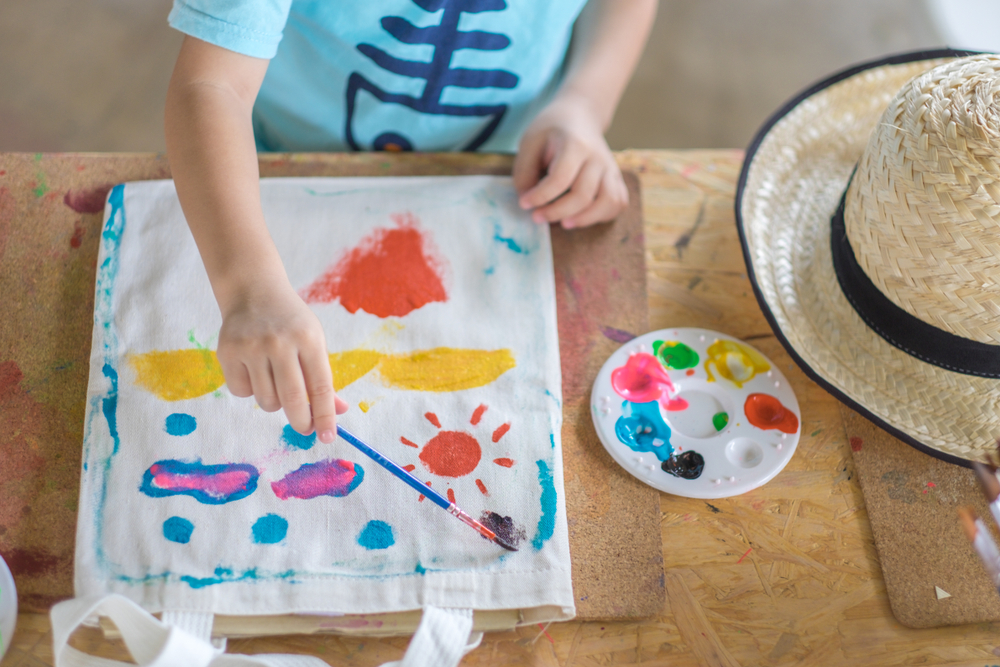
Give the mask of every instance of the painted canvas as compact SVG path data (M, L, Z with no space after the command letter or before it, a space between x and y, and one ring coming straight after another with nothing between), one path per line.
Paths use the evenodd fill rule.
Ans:
M476 609L533 609L554 621L574 615L562 478L560 369L549 231L519 210L510 180L498 176L335 179L266 179L260 182L265 215L291 281L324 325L336 389L352 406L339 422L479 519L501 529L520 549L513 554L480 537L341 440L329 445L292 430L281 412L270 413L228 392L213 348L222 320L170 180L117 185L109 194L98 265L75 574L77 596L121 593L152 611L190 609L224 614L371 613L418 609L427 604Z

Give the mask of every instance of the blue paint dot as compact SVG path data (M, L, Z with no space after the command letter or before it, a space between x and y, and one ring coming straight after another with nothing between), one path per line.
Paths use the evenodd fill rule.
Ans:
M391 546L395 543L392 527L383 521L373 520L368 522L357 538L357 543L369 550L385 549Z
M273 544L279 542L284 539L287 533L288 525L287 520L277 515L269 514L262 517L256 521L252 528L254 542L260 544Z
M168 416L165 421L165 429L168 434L176 436L182 436L190 434L196 429L197 423L195 418L191 415L183 413L175 413Z
M185 544L189 542L194 529L194 525L190 520L175 516L164 521L163 526L163 531L164 537L168 540L176 543Z
M309 435L303 435L298 432L288 423L283 429L281 440L287 447L299 449L303 450L307 450L313 447L316 441L316 435L315 431Z

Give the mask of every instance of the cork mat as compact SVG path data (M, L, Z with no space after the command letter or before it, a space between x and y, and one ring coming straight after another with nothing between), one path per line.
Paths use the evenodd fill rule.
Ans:
M73 551L97 252L104 200L113 183L170 177L164 155L82 155L4 154L0 156L0 290L4 305L0 326L0 553L14 572L21 611L46 611L55 602L72 596ZM664 605L658 493L625 474L603 450L592 427L589 411L589 388L603 361L629 334L648 330L640 192L637 179L626 173L631 195L631 207L614 223L569 233L554 228L553 237L564 400L563 440L567 511L578 618L585 620L637 618L659 615ZM280 154L261 157L261 176L312 176L510 174L511 156L493 155Z
M1000 620L1000 598L961 529L956 508L970 504L999 537L973 471L929 456L893 437L847 407L841 405L841 412L863 494L893 614L900 623L910 628L925 628ZM936 587L950 595L939 600Z

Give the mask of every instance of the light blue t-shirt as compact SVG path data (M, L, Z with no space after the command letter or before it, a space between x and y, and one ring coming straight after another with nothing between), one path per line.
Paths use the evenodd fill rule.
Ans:
M271 60L253 111L254 129L259 151L417 150L422 151L478 150L513 153L525 128L553 94L560 79L573 25L586 0L175 0L168 22L179 31L238 53Z

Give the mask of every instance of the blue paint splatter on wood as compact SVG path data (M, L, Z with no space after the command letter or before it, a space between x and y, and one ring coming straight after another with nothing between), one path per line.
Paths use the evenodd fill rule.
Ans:
M316 432L309 435L303 435L298 432L289 424L283 427L281 441L289 448L307 450L313 447L316 441Z
M184 413L175 413L168 416L165 421L165 429L168 434L176 436L182 436L190 434L196 429L197 423L194 416Z
M192 522L181 517L174 516L167 519L163 524L163 535L169 541L181 544L187 544L190 540L194 527Z
M395 543L392 527L383 521L373 520L368 522L357 538L357 543L369 550L376 550L385 549L391 546Z
M538 468L538 479L542 490L540 499L541 513L538 523L537 532L532 542L532 546L537 550L541 549L546 541L551 538L554 532L557 507L557 494L555 488L553 475L547 463L543 459L536 461Z
M267 514L256 521L252 528L253 538L254 542L258 544L274 544L279 542L285 538L288 528L288 523L286 519L274 514Z

